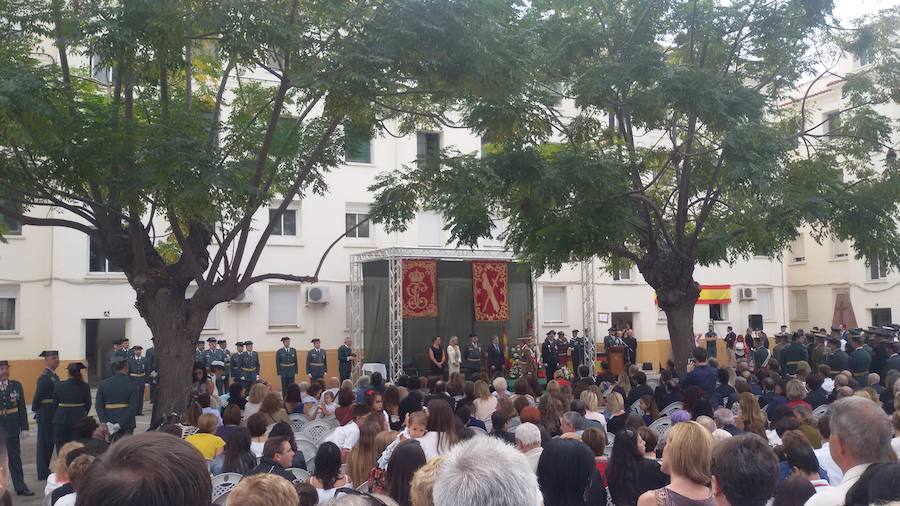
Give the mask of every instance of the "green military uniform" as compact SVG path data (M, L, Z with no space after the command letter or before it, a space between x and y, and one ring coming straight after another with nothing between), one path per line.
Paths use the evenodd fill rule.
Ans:
M830 367L833 372L837 373L848 368L849 356L844 350L838 349L826 357L824 363Z
M306 371L313 381L320 379L324 376L327 371L327 358L325 350L314 348L308 352L306 359ZM312 339L313 344L319 342L319 339Z
M797 342L791 342L782 348L778 356L782 372L791 375L795 374L798 363L802 361L808 361L808 352L806 348Z
M222 380L222 390L220 390L220 395L224 394L227 390L230 382L231 366L231 353L227 348L227 344L225 340L219 340L218 343L221 352L222 361L224 365L224 372Z
M241 370L242 371L243 379L249 391L249 386L259 378L260 364L258 352L248 350L244 352ZM252 341L245 341L245 345L252 345Z
M344 343L338 350L339 374L341 381L351 378L352 368L352 359L354 355L351 347Z
M754 364L756 369L760 369L767 366L769 361L771 358L771 351L767 348L761 345L756 347L753 353Z
M110 364L113 357L119 356L119 349L121 344L121 340L115 340L112 344L114 345L114 349L110 350L107 354L106 359L105 373L103 377L106 378L113 374Z
M230 356L231 373L232 379L236 382L244 384L242 367L243 367L245 352L240 350L239 350ZM237 342L236 345L239 348L243 348L244 342Z
M201 364L204 368L208 367L208 363L206 361L206 353L205 355L206 350L202 350L198 349L195 349L194 356L194 362ZM197 342L198 345L202 343L202 340Z
M866 386L868 383L868 376L872 358L871 354L863 347L859 347L850 354L847 366L851 372L854 379L862 386Z
M145 353L145 369L147 382L150 386L150 401L153 405L156 403L158 388L157 369L156 365L155 348L150 346Z
M81 377L80 372L85 366L80 363L72 363L67 368L71 378L57 383L54 393L55 410L53 419L56 448L60 448L66 443L74 439L74 426L89 413L92 405L90 387Z
M278 376L281 378L282 392L286 392L289 385L294 383L296 375L298 371L298 362L296 350L292 347L283 347L276 352L276 367ZM289 342L289 338L281 338L282 343Z
M28 432L27 410L23 386L20 382L13 380L0 381L0 425L7 433L7 448L9 464L9 470L15 490L21 495L33 495L25 484L22 466L20 440L22 432ZM0 367L8 367L8 361L0 361Z
M131 434L136 426L135 417L138 412L139 402L139 395L130 377L122 371L114 374L99 385L96 397L96 411L100 422L116 424L120 426L119 430L114 434L112 439L117 439L123 436Z
M59 380L58 374L46 367L37 381L35 392L32 403L32 411L35 415L37 426L37 440L36 461L38 481L46 480L50 473L50 468L54 446L54 437L53 418L55 409L53 397L55 387ZM45 352L41 353L41 357L58 356L57 352Z
M145 388L146 380L146 362L145 358L137 356L133 353L128 358L128 373L138 393L138 409L137 413L139 416L143 414L142 412ZM135 346L132 350L141 350L141 346Z
M890 370L895 370L900 372L900 354L894 353L886 360L883 372L882 377L886 377Z

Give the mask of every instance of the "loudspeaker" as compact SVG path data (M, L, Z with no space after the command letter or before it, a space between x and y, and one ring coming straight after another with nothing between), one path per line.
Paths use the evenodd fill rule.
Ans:
M760 314L750 314L748 317L748 321L750 328L754 331L759 331L763 330L763 316Z

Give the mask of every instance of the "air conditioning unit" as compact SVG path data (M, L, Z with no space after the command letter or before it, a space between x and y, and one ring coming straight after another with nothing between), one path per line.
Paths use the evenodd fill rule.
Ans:
M329 287L325 286L312 286L306 289L306 300L307 304L324 304L329 302Z
M750 300L757 300L757 292L755 288L748 287L738 288L739 300L743 301Z
M229 302L231 304L252 304L253 300L253 287L251 286L244 290L244 291Z

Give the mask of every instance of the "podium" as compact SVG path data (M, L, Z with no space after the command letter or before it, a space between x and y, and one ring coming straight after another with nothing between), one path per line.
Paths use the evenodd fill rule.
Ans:
M610 368L610 372L617 376L625 370L625 347L620 345L612 346L606 350L607 358Z

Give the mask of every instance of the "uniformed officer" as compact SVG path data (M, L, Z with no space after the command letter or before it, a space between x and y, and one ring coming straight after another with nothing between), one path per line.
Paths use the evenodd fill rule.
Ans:
M307 353L306 364L306 371L312 381L316 381L324 377L324 376L327 371L327 359L325 350L321 349L320 338L313 338L312 340L313 348Z
M577 373L578 367L584 363L585 347L585 338L579 335L579 330L573 328L572 333L572 338L570 341L572 348L572 362L574 371Z
M900 341L895 341L897 342L890 343L892 353L886 361L885 364L884 369L882 372L882 377L887 377L888 371L893 370L900 372Z
M871 354L863 347L863 338L859 335L855 335L851 337L851 342L854 349L850 355L847 365L854 379L861 385L868 385L868 376L872 358Z
M121 346L121 340L118 339L113 341L112 345L112 349L107 353L106 360L104 364L104 372L105 370L104 378L111 376L113 372L109 365L111 363L112 357L119 355L119 351Z
M790 343L784 346L781 350L778 356L781 369L784 373L791 375L795 375L797 365L802 361L808 361L808 352L805 346L800 343L800 331L793 333L790 337Z
M253 342L249 340L244 342L246 349L242 363L241 369L243 374L243 378L248 390L253 383L259 379L260 365L258 352L253 351Z
M556 341L558 361L563 369L567 369L570 360L570 344L563 331L558 331Z
M128 373L138 393L138 407L137 416L143 415L142 411L146 380L146 365L145 360L142 356L142 346L136 344L132 349L132 354L128 358L127 362L128 368Z
M22 465L20 442L28 437L28 429L27 410L23 387L20 382L9 379L10 369L8 361L0 359L0 425L7 433L7 447L9 466L9 471L17 495L26 496L34 496L33 492L29 490L24 480Z
M357 355L352 349L352 338L349 336L345 338L344 344L340 346L338 351L339 371L340 380L343 381L351 378L353 361Z
M219 360L218 356L217 341L215 337L211 337L206 340L207 344L207 348L203 353L204 364L208 369L213 361Z
M209 366L206 361L205 352L205 343L201 340L196 341L196 347L194 355L194 362L201 364L205 368Z
M156 364L155 349L152 346L145 351L145 371L147 375L147 382L150 386L150 402L155 405L158 391L158 373ZM151 337L151 342L155 340Z
M835 374L846 369L848 365L849 357L847 353L841 348L841 338L836 336L828 339L827 346L829 353L825 358L825 362Z
M542 344L541 359L544 366L547 381L552 380L556 371L558 368L558 349L555 340L556 332L550 331L546 334L546 338Z
M240 341L236 342L237 351L231 355L231 376L234 381L244 384L242 367L245 355L244 348L244 342Z
M130 350L131 350L130 342L129 338L123 338L121 341L120 348L117 353L120 356L127 359L130 354L131 354Z
M114 375L99 384L96 396L96 411L100 422L108 424L111 436L111 442L124 436L132 434L136 425L135 418L139 405L139 398L138 391L128 373L129 367L127 361L121 357L114 357L111 365L114 371Z
M296 350L290 346L290 337L281 337L282 348L276 352L276 368L278 376L281 378L282 392L286 392L289 385L293 384L298 371L298 363Z
M466 347L463 354L463 363L466 367L469 378L481 372L482 368L482 351L479 342L478 337L476 333L470 333L470 342Z
M761 369L767 367L772 356L771 352L763 343L761 337L758 335L753 337L754 350L753 351L753 357L755 369Z
M221 352L221 356L223 357L224 370L223 381L222 379L223 389L219 392L222 396L227 390L230 381L231 365L231 354L227 347L227 342L223 339L218 340L218 345Z
M54 393L55 410L53 419L56 448L61 448L66 443L74 439L74 426L89 413L92 405L90 387L84 380L81 371L87 368L82 362L75 362L67 366L68 379L57 383ZM117 353L113 359L120 357Z
M60 363L58 350L42 351L39 356L43 358L44 364L44 369L37 381L35 392L32 403L32 411L35 415L37 426L37 447L36 456L37 476L40 481L46 480L50 473L50 467L54 444L53 418L54 410L53 397L55 386L59 382L59 378L55 372Z
M221 362L224 366L224 357L225 359L224 351L218 347L218 340L213 337L207 338L208 348L206 355L207 367L210 368L213 362ZM225 387L224 380L224 373L217 377L214 382L216 389L219 394L224 394Z

